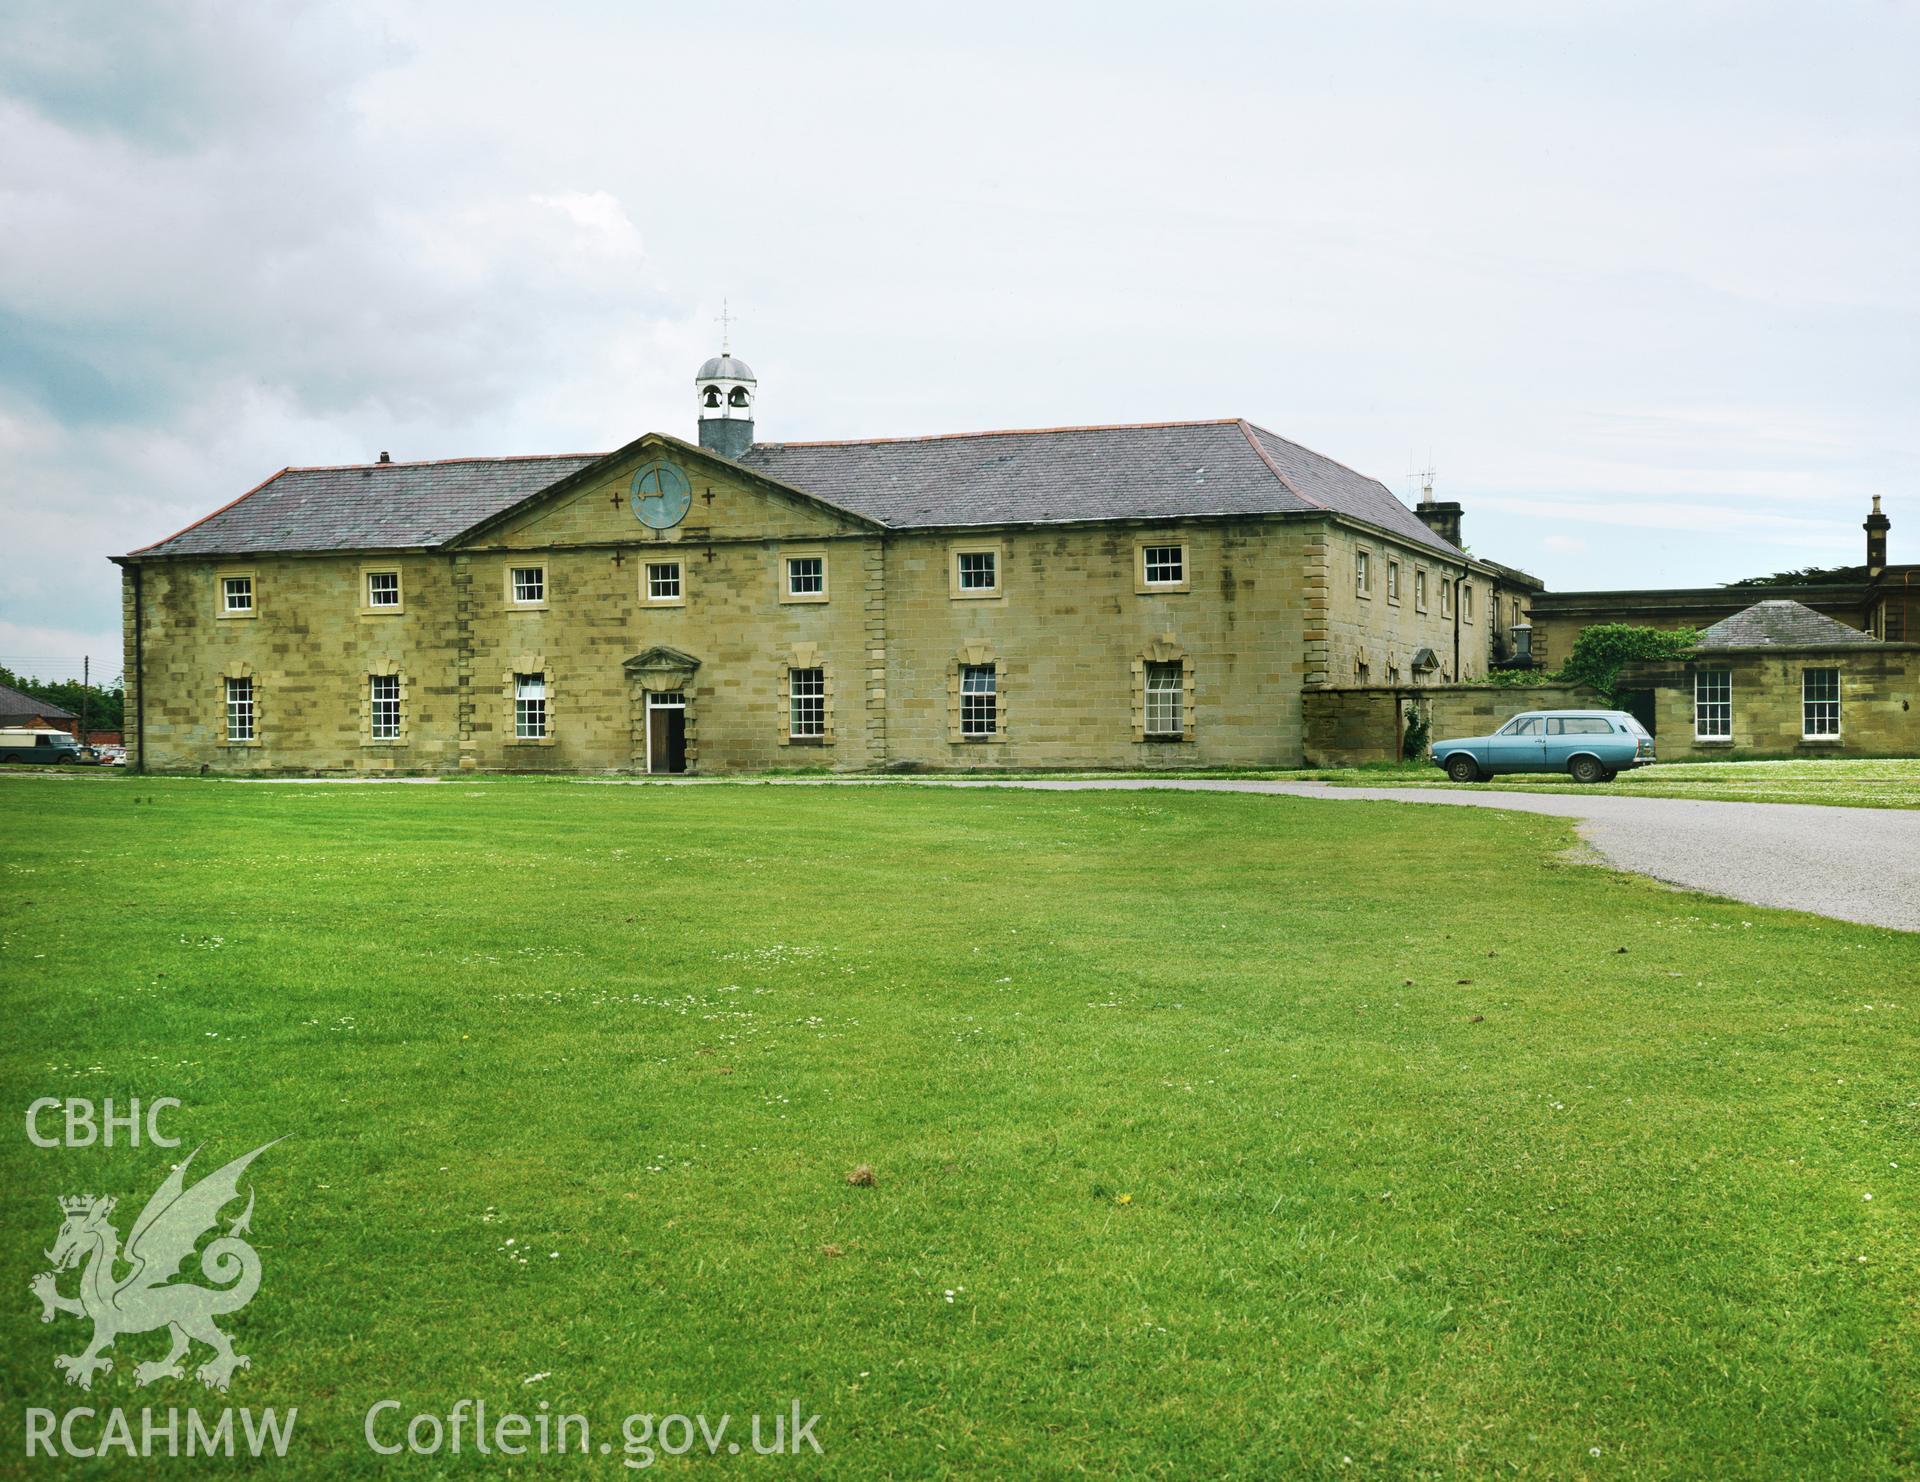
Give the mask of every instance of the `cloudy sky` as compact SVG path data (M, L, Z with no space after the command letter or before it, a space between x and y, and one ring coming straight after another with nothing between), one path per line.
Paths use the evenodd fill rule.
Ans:
M716 345L723 297L761 380L760 434L796 438L1245 415L1409 492L1408 470L1432 462L1476 549L1568 587L1705 583L1802 565L1858 562L1869 495L1887 495L1896 559L1920 554L1920 87L1920 3L1525 3L840 6L821 4L161 3L6 2L0 6L0 482L9 559L0 604L0 659L118 664L118 576L105 557L161 537L289 464L612 448L649 428L691 434L693 369Z

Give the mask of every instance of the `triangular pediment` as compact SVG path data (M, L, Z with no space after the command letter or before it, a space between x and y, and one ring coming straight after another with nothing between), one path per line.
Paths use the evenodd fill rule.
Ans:
M626 660L623 667L630 672L642 669L683 669L689 671L696 670L701 662L698 658L671 647L661 645L652 647Z
M708 541L734 539L814 539L878 529L876 522L755 472L696 445L661 433L649 433L456 536L448 545L464 549L532 549L634 542ZM634 497L656 487L663 467L673 483L686 489L684 512L662 527L656 510Z
M690 687L701 662L698 658L671 647L661 645L649 648L625 661L623 668L629 679L647 692L664 692L681 691Z

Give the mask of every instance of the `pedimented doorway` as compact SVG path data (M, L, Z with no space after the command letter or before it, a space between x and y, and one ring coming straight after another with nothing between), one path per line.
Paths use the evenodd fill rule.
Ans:
M700 660L679 650L661 646L646 650L624 662L631 689L632 757L634 768L649 775L674 775L690 771L696 754L688 700Z

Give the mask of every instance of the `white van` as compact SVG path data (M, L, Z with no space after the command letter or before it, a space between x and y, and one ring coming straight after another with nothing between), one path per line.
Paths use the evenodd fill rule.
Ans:
M2 727L0 731L0 762L12 763L17 762L40 764L81 764L91 759L70 734L49 728L29 727Z

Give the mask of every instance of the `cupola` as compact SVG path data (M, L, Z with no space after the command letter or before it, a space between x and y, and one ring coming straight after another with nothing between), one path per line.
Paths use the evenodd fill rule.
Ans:
M722 354L708 359L697 372L699 445L729 458L738 458L747 452L754 442L754 398L757 386L756 378L747 363L723 350Z

